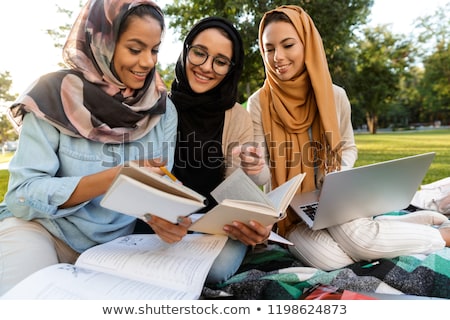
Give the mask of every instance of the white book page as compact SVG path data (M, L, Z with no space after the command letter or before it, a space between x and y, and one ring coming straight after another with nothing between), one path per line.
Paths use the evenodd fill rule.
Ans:
M225 199L240 200L250 201L267 204L273 207L273 205L266 195L245 173L242 169L238 168L218 186L210 193L219 204Z
M297 191L300 186L305 174L299 174L273 190L267 194L268 198L270 199L274 206L278 211L280 213L284 212L287 208L293 197Z
M142 183L124 175L120 175L115 180L108 191L103 198L100 203L103 207L136 217L141 218L148 213L158 216L173 223L177 223L177 218L181 216L185 216L190 214L205 206L203 202L195 201L191 199L185 198L165 192Z
M206 199L204 196L185 186L179 181L174 182L166 176L162 176L158 174L153 172L145 167L139 167L139 165L133 162L129 162L127 166L122 167L120 171L118 177L121 174L132 178L140 182L174 195L180 196L197 201L202 202Z
M283 237L282 237L276 233L272 231L271 232L268 239L270 241L272 241L284 244L291 245L295 245L290 241L288 240Z
M227 239L227 236L219 236L196 234L188 234L179 243L169 244L164 242L155 234L135 235L137 234L119 238L115 240L92 248L84 252L78 259L76 265L88 269L112 274L126 278L145 282L159 286L187 292L189 291L200 294L209 269L223 247Z
M232 200L226 199L199 218L189 227L189 230L210 234L221 234L226 235L226 233L223 229L224 225L233 223L233 221L239 221L247 225L252 220L257 221L263 225L270 225L276 222L281 215L271 207L263 203L247 202L239 200Z
M82 268L68 264L56 264L40 270L21 282L0 298L3 299L37 299L70 300L113 299L122 300L127 299L131 300L148 299L178 300L185 299L196 299L200 296L192 292L184 292L158 286L150 285L143 282L131 280L105 273L98 272Z
M224 205L236 208L237 210L241 209L249 211L253 211L259 213L278 217L278 212L271 205L264 203L256 203L252 201L240 200L230 199L226 199L221 202L222 205ZM245 217L244 215L243 218Z

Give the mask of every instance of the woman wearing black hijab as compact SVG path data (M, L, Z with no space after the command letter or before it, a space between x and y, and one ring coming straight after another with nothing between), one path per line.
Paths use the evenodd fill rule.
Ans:
M269 179L269 171L260 155L259 149L253 146L253 126L249 113L237 102L238 84L243 68L244 54L242 40L239 33L229 21L218 17L209 17L198 22L187 35L182 52L177 62L175 71L176 77L171 87L170 98L174 103L179 115L177 140L173 171L176 177L185 185L208 197L208 207L201 212L206 212L216 204L209 193L237 168L241 167L254 182L259 185L265 184ZM257 223L248 226L236 221L236 225L224 226L224 230L233 238L239 241L229 239L225 248L216 260L207 280L213 283L223 281L234 273L239 266L249 245L254 245L267 239L270 229Z

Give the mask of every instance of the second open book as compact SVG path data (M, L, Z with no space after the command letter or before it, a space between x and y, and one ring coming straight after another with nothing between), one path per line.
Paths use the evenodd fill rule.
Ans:
M101 202L104 207L145 220L145 214L156 215L173 223L177 223L177 218L181 216L187 216L205 207L205 197L199 194L185 186L136 165L131 165L121 170ZM200 216L191 226L189 230L212 234L224 234L223 228L224 224L230 224L235 220L247 223L251 220L257 221L264 225L269 225L284 218L285 211L301 184L305 174L299 174L267 194L262 191L241 169L237 169L211 193L218 203L212 210Z
M286 209L300 186L305 174L300 174L292 178L269 193L264 193L241 169L237 169L215 189L210 193L218 203L213 209L202 215L191 225L190 230L200 232L214 234L225 234L222 227L226 224L230 224L234 221L239 221L248 224L250 220L254 220L264 225L270 225L284 218Z

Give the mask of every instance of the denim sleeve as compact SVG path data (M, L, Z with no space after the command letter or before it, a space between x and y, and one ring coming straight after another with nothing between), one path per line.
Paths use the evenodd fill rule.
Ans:
M9 210L15 216L27 220L38 218L54 218L67 215L76 210L84 204L68 209L59 210L58 206L64 203L74 191L81 177L58 177L57 174L60 167L58 153L60 132L44 121L38 119L32 114L27 114L24 119L24 123L20 135L18 148L10 163L9 169L10 173L8 191L4 198Z
M55 129L52 125L30 113L26 115L19 140L19 146L10 164L10 179L8 191L4 198L9 210L14 216L27 220L39 218L52 219L68 216L75 213L79 214L80 209L84 207L89 208L89 214L94 215L100 214L103 209L98 207L100 197L73 207L62 209L58 208L69 199L82 177L106 169L105 163L111 163L111 154L124 154L124 144L110 145L81 138L71 137ZM168 169L172 169L177 126L177 116L176 109L168 99L166 113L162 115L158 123L141 141L151 142L151 144L141 143L146 146L144 151L151 158L163 155L166 160ZM143 155L128 145L129 159L134 160ZM109 147L115 150L114 153L105 152L105 147ZM125 157L121 157L116 165L121 163ZM94 217L83 217L88 220ZM90 202L93 206L87 206Z
M178 119L178 117L176 109L172 101L168 97L167 101L167 105L166 112L163 117L165 118L161 120L163 120L165 124L164 133L164 148L163 153L165 158L167 158L167 162L166 167L171 171L173 166L174 160L174 155L176 142Z

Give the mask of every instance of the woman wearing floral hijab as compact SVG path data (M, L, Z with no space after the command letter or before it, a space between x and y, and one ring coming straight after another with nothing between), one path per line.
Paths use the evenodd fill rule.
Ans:
M0 294L31 273L46 266L60 262L73 263L79 254L90 247L133 232L135 225L135 218L102 208L99 203L121 165L126 161L140 161L148 165L153 159L165 161L168 167L172 168L177 122L176 111L172 103L166 99L166 92L155 72L158 52L164 29L164 19L160 8L150 0L90 0L82 9L69 35L63 50L65 61L71 68L41 76L10 108L10 115L20 131L19 147L10 163L10 178L8 190L0 207ZM166 232L185 234L185 230L175 226Z
M357 154L350 117L350 104L344 90L332 84L321 38L312 20L306 12L298 6L286 5L267 12L260 23L259 36L260 49L266 72L266 79L263 87L251 96L248 101L248 107L253 119L256 140L271 148L265 152L269 158L272 177L273 189L302 171L307 173L301 187L301 192L311 191L319 188L321 179L326 173L346 167L352 167L356 160ZM309 229L293 211L289 211L286 219L277 224L279 232L295 244L288 249L306 265L326 270L338 269L356 261L393 257L403 254L427 253L450 244L450 228L437 229L417 223L407 223L399 221L383 221L369 218L359 219L323 230L314 231ZM445 216L437 213L427 214L420 213L407 215L404 219L412 222L420 220L424 224L441 224L447 220Z

